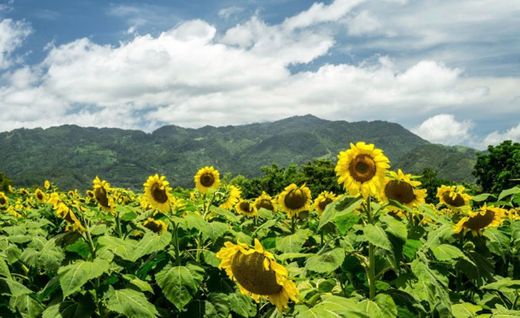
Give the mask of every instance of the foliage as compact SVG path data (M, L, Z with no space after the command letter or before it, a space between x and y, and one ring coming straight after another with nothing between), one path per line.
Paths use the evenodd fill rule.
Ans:
M435 169L427 168L422 171L419 181L422 183L421 187L427 190L427 194L426 203L432 203L437 201L436 194L438 186L439 187L442 185L449 185L453 183L448 180L443 179L438 177L438 173Z
M488 145L488 150L478 155L477 161L473 173L477 179L477 184L481 186L483 192L498 194L505 189L511 188L515 185L520 184L520 143L509 141L505 141L496 146Z
M0 191L5 192L7 192L9 188L10 185L12 185L12 183L11 181L4 173L0 172Z

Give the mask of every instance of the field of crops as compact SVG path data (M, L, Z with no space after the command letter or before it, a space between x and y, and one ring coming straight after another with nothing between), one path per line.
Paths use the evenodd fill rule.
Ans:
M221 180L219 171L209 166L194 172L194 189L173 190L166 176L154 175L145 180L142 193L122 189L100 178L93 180L92 190L62 192L48 180L38 188L11 188L0 196L0 316L12 317L348 317L520 317L520 187L508 189L496 196L487 194L471 195L461 186L442 186L437 190L438 204L425 204L426 192L415 177L400 171L390 171L388 158L376 146L358 142L339 154L336 169L338 181L345 189L344 193L311 193L305 184L289 184L282 193L264 193L258 198L242 198L240 188Z

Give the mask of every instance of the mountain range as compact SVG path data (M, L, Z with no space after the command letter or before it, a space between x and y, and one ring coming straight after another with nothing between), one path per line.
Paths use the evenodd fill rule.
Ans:
M118 187L141 188L148 175L156 173L165 174L174 186L193 186L193 176L199 167L212 164L223 173L241 174L250 177L258 175L262 166L274 164L285 166L294 163L298 164L321 158L335 160L339 151L348 148L351 142L363 141L373 143L389 157L394 168L401 168L410 173L419 173L425 168L432 168L438 171L440 177L455 181L474 182L471 172L476 161L476 150L464 147L451 147L429 143L398 124L382 121L368 121L353 122L324 120L311 115L292 117L277 121L234 126L215 127L210 126L194 129L171 125L162 127L149 134L141 131L109 128L87 128L71 125L47 128L21 129L0 133L0 169L18 185L28 186L42 183L46 179L51 180L64 189L74 188L85 189L91 187L92 179L97 175Z

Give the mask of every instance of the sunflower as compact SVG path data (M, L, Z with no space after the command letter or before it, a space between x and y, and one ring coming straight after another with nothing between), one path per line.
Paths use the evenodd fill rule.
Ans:
M287 213L289 217L293 217L303 211L307 211L310 209L311 195L311 191L305 184L298 188L294 183L285 188L283 192L278 196L278 203L281 208Z
M103 209L110 210L114 209L114 204L113 200L109 195L111 189L110 185L106 180L102 180L97 176L93 181L93 191L94 197L98 203Z
M261 195L255 199L254 204L257 210L259 210L262 208L266 209L270 211L275 211L274 204L272 197L264 191L263 191Z
M49 180L45 180L44 183L44 188L45 190L49 190L51 187L51 182Z
M512 208L508 210L507 213L508 218L512 221L515 220L520 220L520 208Z
M0 207L7 206L9 201L7 197L4 193L5 192L0 192Z
M37 188L34 193L34 195L38 201L42 202L46 200L46 196L44 192L41 189Z
M172 202L171 188L165 176L160 176L158 174L149 177L144 185L144 195L143 199L153 208L161 211L162 212L166 212L170 211L170 205Z
M156 233L162 233L166 231L167 230L168 226L165 222L160 220L156 220L152 218L148 218L143 224L145 227Z
M67 205L62 202L59 202L55 208L56 210L56 215L64 219L67 223L66 231L75 231L84 232L85 230L81 223L74 213Z
M219 187L220 183L220 176L219 171L215 169L211 166L207 166L202 168L198 171L194 177L195 186L200 193L205 193L215 191Z
M254 248L250 248L247 244L241 243L234 244L228 240L216 255L221 261L218 267L225 270L229 278L237 282L239 288L242 293L251 297L257 302L261 299L266 299L276 306L279 311L281 311L288 306L289 298L297 303L298 291L295 284L288 277L288 272L286 268L275 261L273 254L265 250L259 241L255 238Z
M466 193L464 186L459 185L455 186L449 186L443 185L437 189L437 197L439 198L439 202L442 203L451 208L459 209L464 207L469 208L468 204L472 197Z
M219 207L225 209L230 210L237 204L240 199L241 195L241 191L237 186L231 185L227 185L225 191L226 189L225 194L223 201L225 201L223 203L219 205Z
M479 235L482 229L489 227L496 227L500 226L503 220L506 215L507 211L501 208L495 207L489 207L485 205L480 208L480 211L473 212L469 212L468 215L464 217L455 225L454 230L455 233L459 233L464 230L464 232L471 231L473 235Z
M327 205L331 203L337 199L337 197L334 193L327 191L323 191L314 201L313 206L314 210L321 216L325 209Z
M383 185L385 173L389 166L389 159L384 155L383 151L377 148L372 144L366 144L363 142L359 142L354 145L351 142L350 149L343 151L338 154L338 161L335 169L339 184L343 184L343 187L352 195L356 196L361 193L364 198L371 196L378 196Z
M55 192L53 192L53 194L52 192L47 200L47 203L49 203L53 205L56 209L57 204L62 201L59 195L59 193Z
M409 207L413 207L425 203L426 190L416 188L421 185L421 182L412 179L417 178L409 174L404 174L400 168L397 172L391 171L388 174L381 196L382 201L387 202L393 200Z
M254 204L253 204L248 200L240 200L235 206L236 211L240 214L250 217L253 217L257 215L257 210Z

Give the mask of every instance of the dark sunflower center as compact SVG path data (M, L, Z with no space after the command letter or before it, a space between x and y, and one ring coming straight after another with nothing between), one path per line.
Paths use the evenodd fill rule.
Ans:
M104 207L107 208L109 207L109 202L106 190L103 188L96 188L94 191L94 195L99 204Z
M327 205L331 203L333 200L329 198L325 198L327 199L321 201L321 202L318 203L318 206L321 211L324 211Z
M274 209L273 205L272 204L271 200L263 199L256 204L257 209L263 208L268 210L273 211Z
M362 183L371 180L375 176L376 172L376 164L373 158L368 155L362 154L357 156L350 162L349 167L349 171L351 176L357 181Z
M161 223L154 221L152 221L145 224L146 229L147 228L154 232L158 233L161 232L163 227L162 227Z
M263 263L265 258L263 254L256 252L252 254L245 255L238 251L233 257L231 261L231 268L233 275L241 286L252 293L260 295L271 295L279 293L283 287L277 284L275 272L271 269L265 270Z
M3 196L0 196L0 205L5 205L7 201L6 200Z
M443 194L443 198L445 202L449 205L456 207L459 207L464 206L465 203L463 197L459 194L455 194L457 195L453 198L449 195L452 193L448 191Z
M478 230L484 228L493 222L495 215L495 213L491 210L486 210L486 211L483 215L479 214L475 216L470 218L469 220L465 222L465 227L474 230Z
M397 201L403 204L408 204L412 202L415 198L413 187L409 183L395 180L391 180L391 181L387 183L384 190L386 195L389 199Z
M200 183L205 187L210 187L214 184L215 180L215 178L213 174L211 173L204 173L200 178Z
M36 197L37 195L37 199L41 201L42 199L43 201L43 193L41 192L37 192Z
M239 206L240 210L241 210L246 213L251 213L252 211L252 207L249 202L245 201L241 202L240 202Z
M286 207L292 210L296 210L304 207L307 201L307 197L304 191L300 189L297 189L290 191L286 196L284 200Z
M168 199L165 188L163 186L162 190L160 185L155 183L156 184L153 184L151 188L151 192L153 199L157 202L162 203L160 204L167 202Z

